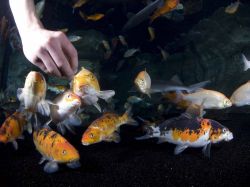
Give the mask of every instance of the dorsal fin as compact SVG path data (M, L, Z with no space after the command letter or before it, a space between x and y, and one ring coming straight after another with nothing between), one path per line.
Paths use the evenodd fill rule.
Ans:
M183 84L178 75L174 75L171 79L171 81L172 81L181 85L183 85Z

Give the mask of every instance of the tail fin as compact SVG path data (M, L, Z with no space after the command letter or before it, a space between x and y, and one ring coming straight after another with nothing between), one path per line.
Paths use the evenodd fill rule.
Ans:
M242 55L242 59L244 63L244 71L247 71L250 67L250 60L249 62L243 53Z
M206 86L206 85L212 81L208 80L206 81L200 82L189 86L187 91L190 93L194 92Z
M115 91L113 90L107 90L103 91L99 91L97 94L97 98L98 97L106 101L107 103L107 100L114 96L115 95Z
M122 116L121 118L122 118L123 123L121 124L129 124L135 126L139 125L138 124L137 121L132 118L132 111L131 113L132 109L132 106L129 106L126 111Z

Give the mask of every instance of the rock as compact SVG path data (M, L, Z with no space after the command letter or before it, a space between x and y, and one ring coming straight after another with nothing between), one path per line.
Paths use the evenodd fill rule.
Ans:
M250 39L250 6L240 6L239 11L231 15L225 13L223 8L218 9L210 18L201 20L187 35L182 43L187 43L185 52L173 55L169 57L168 62L164 68L166 73L161 75L165 80L177 72L183 81L187 85L206 80L211 80L210 88L217 90L229 95L241 84L250 79L250 75L249 71L245 72L243 70L243 63L241 59L241 54L243 51L250 60L250 53L249 49Z

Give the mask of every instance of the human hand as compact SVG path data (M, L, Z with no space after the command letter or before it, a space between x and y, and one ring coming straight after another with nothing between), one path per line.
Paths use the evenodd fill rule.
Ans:
M40 27L30 29L21 35L22 42L23 46L23 52L26 57L30 62L38 67L46 73L60 77L72 78L78 67L78 57L76 49L74 47L63 32L57 31L50 31Z

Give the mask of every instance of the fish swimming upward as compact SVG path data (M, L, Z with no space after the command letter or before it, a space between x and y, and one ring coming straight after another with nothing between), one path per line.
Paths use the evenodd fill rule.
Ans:
M59 168L57 163L65 164L70 168L77 168L81 166L80 161L79 163L80 157L78 152L66 139L56 132L46 128L43 128L33 133L33 140L37 150L42 154L42 158L39 164L41 164L45 161L49 161L45 164L44 169L45 173L52 173L56 172Z
M238 107L246 105L250 105L250 81L248 81L248 82L242 85L234 91L231 97L230 98L231 101L233 105L238 106Z
M146 71L147 70L139 72L134 81L135 84L137 88L140 92L149 96L150 97L151 97L150 95L151 83L151 79L149 75Z
M113 142L118 143L120 142L119 129L121 125L128 124L133 125L137 125L137 122L131 118L131 111L130 113L131 108L130 108L121 116L120 116L114 113L107 113L103 115L99 118L92 122L88 128L83 134L81 142L85 146L97 143L104 141L109 142Z
M210 157L210 152L211 144L218 143L224 141L229 141L233 139L233 134L229 130L229 129L225 127L215 120L202 118L195 116L189 115L187 112L178 117L169 119L164 122L159 124L155 126L147 126L147 134L143 136L135 139L142 140L152 138L157 138L159 139L158 143L169 142L177 145L174 151L175 155L179 154L189 147L203 147L202 151L205 156Z
M27 76L25 82L24 88L18 88L17 93L17 97L21 103L20 110L24 112L27 117L27 120L30 120L33 115L35 116L36 124L34 125L38 126L36 113L38 112L42 114L42 115L49 116L50 112L49 101L45 100L47 87L45 79L41 73L33 71L31 71Z
M73 79L71 83L71 87L74 93L81 97L83 101L83 104L96 106L95 107L100 111L101 111L101 108L97 102L98 100L98 98L104 99L106 101L115 95L115 91L111 90L107 90L103 91L100 90L100 86L98 81L96 77L93 73L86 69L82 67L81 71L76 74Z
M63 134L65 134L65 127L72 132L73 132L73 130L71 126L79 126L81 123L81 119L77 116L76 111L80 108L81 104L81 98L77 95L75 94L71 91L67 91L62 94L56 97L54 101L53 100L53 105L50 105L50 111L51 111L50 115L51 119L46 123L47 126L50 122L54 122L57 126L57 129Z
M18 145L16 141L18 139L23 139L22 133L23 135L24 130L28 130L30 134L31 132L32 134L32 129L31 124L28 124L28 123L25 116L21 113L19 112L15 112L6 119L2 125L0 129L0 142L5 143L11 142L16 150L18 149Z

